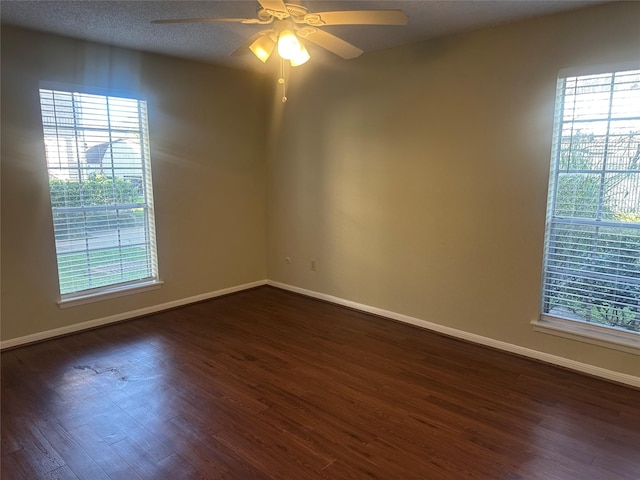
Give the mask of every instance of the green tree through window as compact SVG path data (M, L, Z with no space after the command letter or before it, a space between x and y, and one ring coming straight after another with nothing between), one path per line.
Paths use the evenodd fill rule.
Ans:
M543 293L543 315L598 324L640 333L640 69L599 74L560 78L558 83L557 110L547 220Z
M158 281L150 162L146 121L146 104L143 100L59 89L40 88L40 95L45 146L57 257L60 292L63 300L71 300L75 298L154 283Z

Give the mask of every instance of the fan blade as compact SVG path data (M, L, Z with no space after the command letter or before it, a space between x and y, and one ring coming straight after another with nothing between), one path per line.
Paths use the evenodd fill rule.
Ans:
M232 23L255 24L263 23L257 19L231 18L190 18L188 19L170 19L154 20L150 23L159 24L166 24L189 23L209 23L228 22Z
M320 46L345 59L349 59L354 58L362 54L363 50L333 35L321 30L315 29L315 31L301 38L303 38L312 42Z
M304 22L314 26L314 17L318 17L320 21L319 25L406 25L408 19L402 10L361 10L359 11L335 11L311 13L305 16ZM308 17L310 22L306 21Z
M266 10L270 10L280 12L287 12L286 6L283 0L258 0L259 4Z

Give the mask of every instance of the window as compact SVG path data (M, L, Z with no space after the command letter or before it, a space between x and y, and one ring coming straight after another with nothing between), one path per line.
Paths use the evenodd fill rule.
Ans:
M148 140L146 102L141 100L80 92L73 89L40 88L40 99L53 219L60 291L62 302L123 291L156 283L158 278L150 162Z
M547 217L542 308L542 320L563 322L586 326L592 335L611 334L614 329L623 337L640 333L640 70L620 70L603 73L575 76L561 75L558 82L556 102L556 114ZM631 340L637 346L637 337Z

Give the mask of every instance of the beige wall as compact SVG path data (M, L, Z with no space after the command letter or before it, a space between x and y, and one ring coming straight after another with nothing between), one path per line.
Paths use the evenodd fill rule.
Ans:
M328 66L293 78L278 140L269 165L268 273L273 280L395 312L505 342L627 374L640 375L640 357L533 331L530 322L538 316L545 212L556 80L559 68L639 59L640 53L640 3L628 2L532 20L367 55L335 68ZM310 259L317 261L317 271L310 270Z
M2 257L1 336L3 341L189 297L266 278L266 160L265 155L267 110L270 91L266 80L244 72L77 41L3 26L2 31L2 191ZM139 92L148 99L149 122L160 275L165 284L158 290L62 310L57 306L58 290L53 234L39 106L38 87L40 80L87 85Z
M243 72L56 37L2 26L2 341L159 304L266 278L403 314L505 342L640 377L638 356L534 332L529 324L538 314L542 246L556 76L558 68L629 60L640 57L639 2L614 4L538 19L366 55L351 62L325 62L321 56L292 73L289 102L280 104L271 80ZM165 285L159 290L63 310L59 310L54 246L37 91L40 79L143 92L148 97L160 268ZM312 258L318 263L315 273L309 269ZM267 167L265 148L271 148Z

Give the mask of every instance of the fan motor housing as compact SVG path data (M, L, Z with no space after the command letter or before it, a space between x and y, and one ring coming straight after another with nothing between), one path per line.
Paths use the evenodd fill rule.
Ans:
M260 20L264 21L268 21L273 18L282 20L291 17L295 21L301 21L308 14L308 10L304 7L300 5L285 3L286 8L286 12L272 10L261 7L257 8L257 15Z

